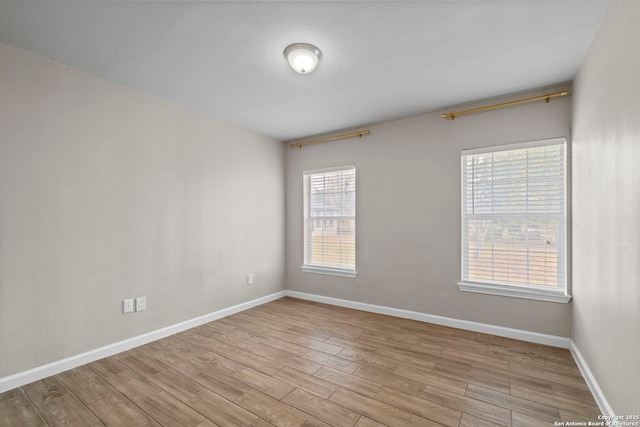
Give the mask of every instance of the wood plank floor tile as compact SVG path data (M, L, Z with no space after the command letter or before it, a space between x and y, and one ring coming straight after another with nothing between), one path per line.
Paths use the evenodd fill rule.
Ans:
M499 406L528 415L546 421L551 422L558 421L561 417L558 409L529 400L502 393L486 388L469 383L466 394L469 397Z
M506 408L479 400L471 398L465 395L461 395L438 388L432 386L426 385L424 391L418 395L426 399L440 404L444 406L488 420L492 422L496 425L510 426L510 411Z
M0 394L0 425L67 425L89 427L148 425L220 427L239 426L267 427L280 426L311 427L450 426L467 427L552 425L554 421L596 421L599 409L568 350L409 320L285 297L126 351Z
M584 380L573 375L567 375L556 372L533 369L529 366L521 364L510 363L510 371L521 375L526 378L527 377L550 382L568 385L577 388L581 388L586 387Z
M307 420L308 416L302 412L271 397L259 392L255 390L251 390L237 400L236 403L248 411L259 416L274 425L280 427L301 426Z
M573 398L586 404L593 406L597 406L595 400L588 387L583 388L581 387L575 387L571 385L568 385L556 383L550 383L551 385L552 391L554 394Z
M408 423L407 422L407 427L443 427L443 424L441 424L431 420L423 418L417 415L413 414L412 415Z
M191 379L209 390L214 392L227 399L233 401L251 389L251 387L242 382L219 372L208 369L191 376Z
M232 330L236 337L249 342L248 346L252 343L260 344L265 347L265 354L269 354L273 349L284 351L299 356L307 352L309 348L282 340L276 337L270 336L251 330L246 330L236 327L232 327L227 325L221 326L215 324L218 322L212 322L206 325L218 331L228 331Z
M525 385L511 382L511 395L539 403L556 408L561 409L577 411L582 414L589 417L596 417L601 413L594 405L590 405L580 400L571 397L560 395L556 395L552 393L544 393L539 390Z
M55 377L50 377L27 385L23 387L25 393L48 424L52 425L76 427L89 426L93 425L99 422L97 417Z
M284 331L290 328L290 325L287 325L280 322L275 322L269 319L263 317L258 313L253 311L249 314L242 312L235 314L233 318L247 322L247 328L257 330L262 332L266 332L270 329L276 331Z
M386 403L396 408L399 408L411 413L438 423L451 427L457 427L461 416L461 412L423 398L396 390L392 390L385 387L376 395L376 399Z
M135 404L118 393L110 393L102 398L93 402L88 405L89 409L106 425L111 426L161 426Z
M260 418L258 418L252 422L251 427L273 427L273 424L269 423L266 421Z
M204 350L190 349L189 356L214 370L254 388L274 397L279 400L295 388L282 381L222 356L213 352Z
M238 363L242 364L264 373L270 375L279 370L284 366L274 361L255 354L251 354L231 345L226 344L211 337L198 333L184 333L185 339L203 348L219 355L233 360Z
M149 378L149 381L181 401L184 402L194 399L206 392L208 389L200 385L193 380L186 377L172 370L168 370Z
M366 379L355 376L342 371L327 367L323 367L313 374L318 377L345 388L356 392L366 396L372 397L376 395L381 388L381 385L370 381Z
M222 427L229 426L251 426L259 416L246 410L232 402L210 391L206 391L194 399L186 402L187 405L214 423Z
M516 412L512 412L512 427L547 427L554 424L547 421L545 421Z
M337 354L344 349L343 348L335 345L309 338L302 337L296 340L300 345L310 349L333 355Z
M219 342L227 344L252 354L260 356L263 356L270 353L273 349L263 343L253 340L251 336L239 330L230 330L227 328L216 327L215 322L212 322L204 325L197 331L202 335L213 338Z
M130 371L130 368L124 365L117 359L113 357L107 357L102 359L86 364L86 368L87 367L103 379L120 373Z
M19 426L38 427L47 425L35 407L31 403L24 394L20 393L21 394L14 394L12 398L4 399L0 401L0 426Z
M327 332L320 330L314 330L307 328L295 328L285 324L276 324L272 322L268 322L264 324L257 322L255 318L253 321L248 321L241 327L246 330L258 332L265 336L277 339L282 341L309 349L314 349L324 336L332 336L334 332ZM300 334L301 331L307 335ZM334 343L327 343L334 345Z
M323 342L325 342L350 350L367 352L370 353L374 353L379 347L357 342L357 338L355 339L334 335L332 335Z
M384 386L384 387L416 394L424 390L425 384L402 376L396 375L369 365L363 365L353 374L356 376Z
M114 375L112 375L105 379L106 381L125 397L134 402L141 400L158 393L160 389L146 378L133 371L128 372L124 372Z
M341 351L344 347L330 343L322 342L327 338L333 335L332 333L320 331L299 327L293 327L284 323L281 325L287 327L275 329L271 328L274 324L274 322L263 325L251 324L250 329L259 332L267 337L275 338L293 345L306 348L308 350L315 350L322 351L329 354L335 354Z
M402 364L399 364L397 368L392 372L396 375L408 378L419 382L446 390L454 393L463 394L465 393L467 384L466 382L445 377L440 376L429 371L419 368Z
M530 366L530 368L537 370L542 370L548 372L553 372L568 377L580 380L582 377L580 370L573 359L560 361L551 358L547 359L543 357L542 358L540 353L536 359L530 362L526 362L519 360L510 360L510 367L513 365L520 364L524 366Z
M305 420L301 426L302 427L334 427L312 417L310 417Z
M489 371L471 370L468 371L453 369L449 367L442 367L436 364L436 365L432 372L438 376L445 377L450 379L474 384L503 393L508 394L510 390L510 384L509 379Z
M405 365L414 367L425 370L431 371L435 366L435 362L427 359L396 352L396 351L381 348L377 348L376 353L377 354L386 358L390 360L394 360ZM468 371L471 367L470 365L464 369Z
M336 354L344 348L332 343L327 343L316 338L311 337L318 335L312 332L308 335L298 335L295 331L305 330L305 328L296 328L290 327L285 330L280 332L271 332L269 335L298 346L304 347L308 350L315 350L324 352L328 354ZM332 336L328 333L322 332L321 336L327 335Z
M302 330L309 329L322 332L333 335L341 335L354 338L360 335L362 331L347 325L340 324L335 318L330 319L325 319L325 321L300 321L299 319L290 317L284 318L283 316L275 315L269 315L268 319L278 322L282 325L289 325L284 331L293 335L290 328L294 326L299 326ZM304 339L299 343L304 346L303 341L310 339L302 335L297 335Z
M165 370L166 366L149 356L139 351L136 351L125 357L119 358L118 361L130 368L132 370L144 376L152 376Z
M276 399L281 399L295 388L295 387L286 382L254 370L250 368L245 368L241 373L237 375L238 380L248 385L253 388L262 392Z
M462 413L460 422L459 427L495 427L495 423L491 421L466 413ZM547 427L549 427L548 424L547 422Z
M212 422L206 419L205 417L174 397L163 391L146 398L136 404L147 413L152 415L154 419L164 426L174 427L195 426L216 426Z
M425 347L417 348L412 345L407 345L407 343L399 343L392 340L383 340L378 337L368 336L359 336L356 341L365 344L378 347L378 353L385 355L387 355L379 350L386 350L394 353L401 354L412 357L416 360L427 361L430 365L432 362L429 357L440 357L441 348L431 348Z
M337 356L359 364L368 364L380 369L391 372L398 366L398 362L379 355L374 352L370 352L350 349L344 349L337 354Z
M334 335L325 331L312 329L313 328L305 328L297 326L293 326L289 328L288 327L287 331L297 335L304 336L320 341L326 341L330 337ZM329 342L331 344L335 344L333 343ZM336 345L341 346L337 344Z
M180 338L181 334L179 333L138 347L135 349L156 359L166 353L176 353L183 354L192 344Z
M279 379L299 388L326 399L330 397L339 387L335 384L320 378L291 368L285 368L274 374L273 377Z
M392 427L405 427L411 416L411 413L380 401L367 397L344 388L340 388L333 394L329 400L353 411L361 414L367 417Z
M303 321L297 317L286 316L288 314L272 306L267 308L263 307L258 307L254 310L252 322L258 320L259 322L275 329L287 330L293 326L299 325L304 328L314 326L307 321Z
M475 352L464 351L456 349L444 348L441 354L444 356L458 360L469 362L472 366L489 367L500 370L509 370L509 362L505 360L484 355L480 352L473 353Z
M300 389L295 389L281 401L332 426L342 426L349 427L354 426L360 417L360 415L332 402Z
M536 381L522 380L519 378L510 378L510 390L512 395L514 388L522 388L526 389L540 393L552 395L554 393L551 383L544 381Z
M573 422L602 422L599 416L587 415L581 412L576 412L568 410L560 409L560 419L564 422L572 421Z
M240 372L245 366L235 362L225 357L221 356L198 345L187 342L188 345L182 350L182 353L189 358L195 361L209 369L213 369L218 370L233 377L236 372Z
M278 362L287 367L293 368L300 371L310 374L312 374L325 365L303 358L291 355L292 354L279 350L275 350L267 357Z
M81 366L61 373L55 376L86 405L102 398L114 392L115 389L98 376L86 366Z
M366 417L362 416L357 423L355 427L386 427L386 425L370 419Z
M526 343L520 345L516 344L509 346L505 343L505 347L500 350L507 352L510 361L510 365L517 365L531 369L538 369L544 371L548 368L550 373L558 370L553 367L558 366L563 366L570 369L570 371L577 370L577 372L565 372L575 376L579 370L575 364L570 352L552 347Z
M184 354L177 351L167 351L160 354L156 353L150 356L154 358L154 359L175 371L179 372L188 377L191 377L201 372L208 370L209 368Z
M23 396L24 394L22 389L18 387L7 391L3 393L0 393L0 402L14 398Z
M326 366L334 368L349 373L353 373L361 366L357 363L351 362L345 359L318 351L311 350L305 354L301 357L316 362L320 363Z

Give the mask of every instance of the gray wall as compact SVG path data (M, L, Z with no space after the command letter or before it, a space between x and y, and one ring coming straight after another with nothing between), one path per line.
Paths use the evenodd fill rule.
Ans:
M636 0L617 0L612 2L608 14L597 35L576 80L573 108L573 231L574 300L573 339L616 414L640 414L640 365L637 360L640 353L640 57L638 45L640 41L640 3Z
M284 289L284 156L282 143L243 131L173 104L106 81L21 50L0 43L0 378ZM147 296L147 312L121 315L121 299ZM255 273L255 284L247 287L246 274Z
M571 100L565 97L553 99L549 105L541 102L457 118L454 122L441 119L440 113L428 114L371 126L371 136L286 149L287 205L287 287L292 290L380 305L566 337L570 335L571 305L460 292L456 284L460 277L460 149L564 136L570 140ZM303 272L299 269L303 262L302 171L345 164L355 163L357 170L357 279L349 279ZM546 90L482 102L476 105L544 94ZM567 87L554 87L548 91L556 91Z

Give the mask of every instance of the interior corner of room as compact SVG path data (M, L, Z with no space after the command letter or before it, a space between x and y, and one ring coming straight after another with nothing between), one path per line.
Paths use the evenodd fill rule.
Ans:
M0 97L0 392L189 328L287 296L514 338L570 350L604 415L640 414L637 386L640 382L640 276L639 206L640 116L640 1L611 0L580 65L570 79L460 102L443 99L439 108L387 118L361 117L359 124L342 122L329 104L324 110L340 124L305 134L267 134L194 109L203 100L191 92L189 107L153 94L153 78L145 88L134 88L91 71L100 57L86 57L85 67L65 65L64 56L51 59L44 53L16 47L11 28L0 22ZM570 188L569 269L570 303L561 303L460 291L461 251L461 195L460 156L461 150L560 137L568 140ZM357 170L357 269L350 276L304 272L303 172L353 164ZM445 119L442 115L534 97L542 100ZM242 110L258 124L266 126L251 101L228 98L228 108ZM316 74L287 76L315 85L334 59L324 50ZM12 1L0 6L0 11L18 10ZM562 92L568 95L545 100L547 94Z

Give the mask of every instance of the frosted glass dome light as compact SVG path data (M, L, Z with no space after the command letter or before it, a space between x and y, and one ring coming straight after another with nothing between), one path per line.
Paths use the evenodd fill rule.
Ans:
M288 46L284 51L284 55L293 69L300 74L310 74L317 66L322 56L320 50L316 47L307 43L296 43Z

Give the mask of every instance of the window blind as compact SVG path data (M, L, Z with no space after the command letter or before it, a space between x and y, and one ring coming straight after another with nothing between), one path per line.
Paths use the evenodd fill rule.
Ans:
M355 271L356 183L356 170L354 165L343 167L304 172L304 260L305 266L310 266L341 270Z
M566 200L566 175L565 142L563 138L533 143L517 144L486 150L462 151L462 281L498 285L536 288L546 291L556 291L564 293L566 288L566 237L567 233Z

